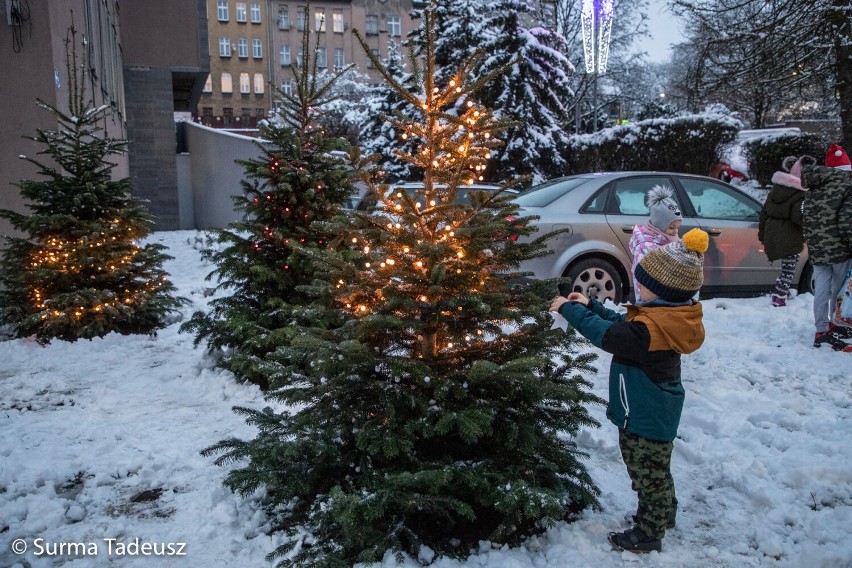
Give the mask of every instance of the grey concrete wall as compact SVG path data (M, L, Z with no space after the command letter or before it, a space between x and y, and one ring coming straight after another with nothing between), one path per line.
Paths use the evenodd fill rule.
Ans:
M181 153L176 156L178 193L179 213L179 221L180 229L185 230L195 229L194 206L193 202L191 174L192 174L191 154L187 153Z
M125 67L124 72L125 91L133 95L127 97L126 105L128 136L130 143L128 147L129 167L134 196L148 201L149 212L157 218L155 230L172 230L180 228L180 216L177 185L175 124L174 119L171 71L165 68Z
M231 195L242 195L241 181L244 176L244 169L234 162L238 159L249 159L258 158L262 153L255 143L257 139L210 128L191 122L184 122L187 146L191 157L190 174L191 189L194 217L194 228L202 230L210 228L225 228L230 223L240 219L240 214L234 208ZM181 193L187 190L181 187Z

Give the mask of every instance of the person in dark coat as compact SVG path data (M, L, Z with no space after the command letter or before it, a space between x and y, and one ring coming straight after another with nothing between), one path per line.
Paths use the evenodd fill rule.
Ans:
M772 187L760 214L758 237L770 262L781 260L781 271L775 282L771 297L772 306L785 307L796 266L804 246L802 222L802 204L807 190L803 188L800 180L803 160L810 159L811 163L815 163L814 159L808 156L797 159L791 156L785 159L782 165L783 171L776 171L772 177Z

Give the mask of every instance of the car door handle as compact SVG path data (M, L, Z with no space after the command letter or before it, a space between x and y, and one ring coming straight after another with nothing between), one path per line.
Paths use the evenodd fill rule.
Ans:
M623 232L630 234L632 234L634 227L634 225L621 225L621 228Z
M720 235L722 232L722 230L717 228L709 228L707 231L709 235L716 236Z

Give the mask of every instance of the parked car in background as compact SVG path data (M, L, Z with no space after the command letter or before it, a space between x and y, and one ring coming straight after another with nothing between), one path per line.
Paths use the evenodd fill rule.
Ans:
M705 255L703 297L718 295L741 296L758 295L771 289L781 267L769 262L757 237L759 216L762 204L746 193L724 182L705 176L663 172L619 172L574 175L549 181L521 192L515 200L520 207L520 214L539 216L536 235L559 229L569 229L550 240L552 254L525 262L520 268L539 279L566 277L571 279L573 289L588 296L620 303L630 297L632 286L632 259L628 245L635 224L647 222L649 213L644 200L648 190L658 184L670 186L683 215L680 235L697 226L710 234L709 248ZM799 291L812 291L810 263L804 250L794 278Z

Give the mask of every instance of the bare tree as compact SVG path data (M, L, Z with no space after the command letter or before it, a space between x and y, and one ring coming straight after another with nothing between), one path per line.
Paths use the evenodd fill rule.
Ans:
M690 40L702 48L700 62L701 76L696 78L697 90L705 96L710 92L730 100L723 101L737 109L751 114L753 124L760 127L770 111L776 112L824 94L826 84L833 86L833 101L814 101L822 107L826 115L839 111L843 144L852 147L852 7L852 0L674 0L670 0L670 6L684 21Z

